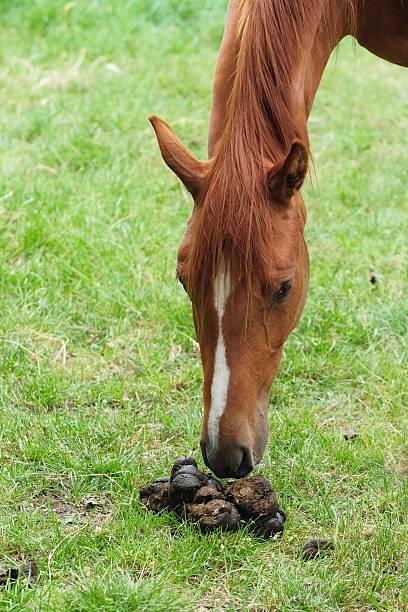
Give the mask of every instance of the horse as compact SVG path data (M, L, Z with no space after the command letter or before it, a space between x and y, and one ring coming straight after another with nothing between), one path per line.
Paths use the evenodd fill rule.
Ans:
M300 190L311 164L307 122L324 69L333 50L345 36L350 35L371 52L393 63L408 67L408 0L230 0L224 32L215 72L208 142L208 160L199 160L185 147L167 123L156 115L150 117L164 161L190 192L194 204L178 251L177 276L190 297L203 368L204 414L201 437L201 449L205 464L219 477L242 478L262 459L268 441L268 405L270 389L278 370L285 341L301 317L308 288L309 260L304 235L306 209Z

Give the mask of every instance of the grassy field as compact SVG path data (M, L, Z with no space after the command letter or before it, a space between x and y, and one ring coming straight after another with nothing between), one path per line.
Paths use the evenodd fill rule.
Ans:
M344 42L325 75L309 126L319 181L305 189L310 214L307 234L311 255L311 288L302 322L290 339L270 403L272 429L269 446L259 470L271 479L289 516L284 538L262 544L247 533L203 535L169 515L151 516L137 502L140 485L167 471L176 455L193 452L197 458L201 416L201 370L188 299L173 277L176 251L190 207L189 199L162 162L147 117L151 112L164 115L197 154L204 156L213 67L223 27L224 0L138 0L106 1L0 0L0 246L0 571L33 558L40 569L37 584L0 587L0 610L121 610L186 611L229 610L271 611L406 610L408 606L408 453L407 391L408 73ZM308 563L299 557L304 542L315 537L334 539L335 551ZM353 428L360 436L346 443L341 433ZM370 285L370 273L377 274L378 284Z

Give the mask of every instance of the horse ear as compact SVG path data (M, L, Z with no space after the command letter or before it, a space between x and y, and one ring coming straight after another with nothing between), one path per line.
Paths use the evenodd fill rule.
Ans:
M163 159L170 169L177 175L194 198L198 195L204 178L206 173L208 162L203 162L199 160L187 149L176 135L170 126L162 119L152 114L149 119L155 131Z
M267 173L267 182L271 199L275 202L282 204L288 203L296 191L300 189L304 181L308 168L308 151L304 144L299 140L294 140L288 155L284 159L273 166Z

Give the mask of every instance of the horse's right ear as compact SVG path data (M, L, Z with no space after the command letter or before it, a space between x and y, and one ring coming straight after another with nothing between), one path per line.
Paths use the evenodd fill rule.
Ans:
M194 198L199 194L204 178L208 170L208 166L209 162L203 162L199 160L187 149L176 135L170 126L162 119L152 114L149 119L155 131L163 159L168 166L179 178Z
M302 141L296 139L293 142L289 151L285 157L268 171L267 176L268 187L271 200L279 204L287 204L296 192L301 188L308 170L308 151Z

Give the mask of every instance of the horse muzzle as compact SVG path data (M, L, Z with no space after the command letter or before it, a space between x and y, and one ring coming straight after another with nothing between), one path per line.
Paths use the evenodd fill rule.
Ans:
M252 452L247 446L239 444L228 444L228 446L216 448L212 447L208 440L201 440L200 444L203 458L206 465L217 476L221 478L243 478L251 472L254 466L254 462Z

